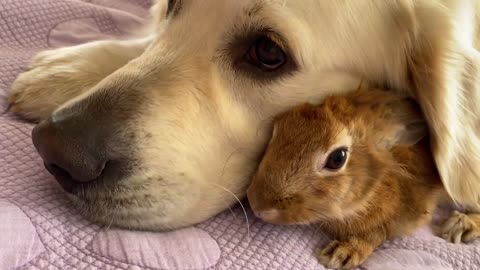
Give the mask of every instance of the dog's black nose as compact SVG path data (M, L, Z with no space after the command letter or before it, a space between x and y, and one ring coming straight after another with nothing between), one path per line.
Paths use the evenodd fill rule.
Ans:
M32 134L33 144L44 161L45 166L49 172L55 176L55 177L64 188L69 189L72 185L91 182L100 178L107 162L105 152L100 140L85 132L76 128L71 128L75 125L65 125L65 123L55 122L52 117L42 122L33 129Z
M131 173L132 167L134 166L133 149L135 133L125 127L131 126L132 120L141 101L137 96L137 92L123 89L102 89L95 90L90 96L77 100L55 111L50 117L39 124L32 131L33 144L44 161L46 169L52 174L66 191L73 194L80 192L89 192L90 187L99 188L92 183L102 182L101 188L112 187Z

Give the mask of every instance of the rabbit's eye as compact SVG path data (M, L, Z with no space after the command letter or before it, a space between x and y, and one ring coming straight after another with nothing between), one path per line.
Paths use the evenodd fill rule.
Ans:
M328 156L326 164L325 164L324 168L331 170L338 170L342 168L345 164L347 159L348 153L348 149L343 147L344 148L339 148L330 153L330 155Z

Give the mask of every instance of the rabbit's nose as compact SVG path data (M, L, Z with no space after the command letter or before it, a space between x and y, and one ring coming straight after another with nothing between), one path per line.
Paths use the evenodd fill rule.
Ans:
M256 211L255 214L256 216L264 221L269 222L273 222L277 220L280 216L280 214L279 210L275 209L270 209L266 210Z

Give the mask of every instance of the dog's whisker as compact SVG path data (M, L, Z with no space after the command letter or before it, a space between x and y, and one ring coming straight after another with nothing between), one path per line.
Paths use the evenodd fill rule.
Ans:
M106 218L111 215L113 214L114 210L110 211L102 217L102 219Z
M229 162L233 156L239 152L240 151L245 149L241 148L238 148L234 150L233 150L226 160L223 166L221 174L221 177L223 177L225 173L225 170Z
M110 222L104 231L107 232L108 232L112 225L114 221L114 217L115 218L113 215Z
M237 218L236 214L234 212L231 207L228 207L228 208L230 212L234 217L235 218Z
M243 211L245 217L247 228L247 240L249 243L251 238L250 233L250 226L247 211L246 213L246 209L239 198L231 191L228 189L220 185L213 183L211 184L227 192L233 196L237 201L240 205Z
M315 227L317 228L315 229L313 234L316 235L314 234L318 234L317 233L320 229L321 228L321 224L319 224ZM324 233L322 232L321 232L322 234Z

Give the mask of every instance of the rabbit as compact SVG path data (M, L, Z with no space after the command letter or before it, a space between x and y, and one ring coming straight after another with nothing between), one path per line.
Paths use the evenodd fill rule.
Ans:
M342 269L352 269L363 263L374 250L388 239L410 234L419 227L428 223L439 203L450 201L439 176L432 155L428 129L418 105L411 99L394 92L381 89L359 89L346 94L327 97L321 105L304 104L280 115L274 120L272 136L247 192L249 203L255 215L265 221L276 224L317 224L334 238L327 246L317 251L319 262L329 268ZM466 214L454 212L439 231L442 237L453 242L466 242L480 236L480 215L474 213Z

